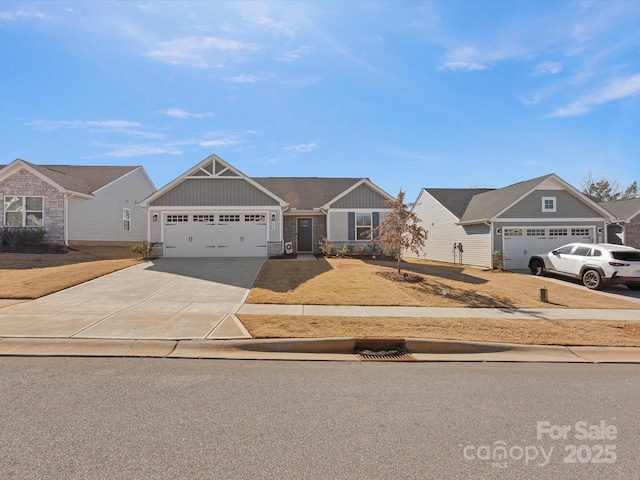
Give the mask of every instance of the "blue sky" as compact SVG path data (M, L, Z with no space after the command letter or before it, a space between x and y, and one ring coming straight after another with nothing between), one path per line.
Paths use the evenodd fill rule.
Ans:
M422 187L499 187L552 172L578 187L588 172L628 185L640 175L640 1L455 2L246 2L60 1L0 1L0 127L3 164L19 157L35 163L143 165L158 188L214 152L250 176L367 177L394 196L401 187L413 201Z

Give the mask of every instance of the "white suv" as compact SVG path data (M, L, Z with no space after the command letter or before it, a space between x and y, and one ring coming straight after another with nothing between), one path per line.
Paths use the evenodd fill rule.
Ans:
M580 278L585 286L591 289L600 289L606 284L623 284L632 290L640 290L640 250L626 246L610 244L591 244L573 243L561 247L545 254L535 255L529 258L529 268L534 275L543 275L545 271Z

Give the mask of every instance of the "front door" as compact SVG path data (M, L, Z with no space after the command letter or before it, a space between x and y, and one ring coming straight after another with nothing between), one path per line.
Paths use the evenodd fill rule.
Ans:
M297 218L298 241L297 250L299 252L312 252L313 248L312 237L312 218Z

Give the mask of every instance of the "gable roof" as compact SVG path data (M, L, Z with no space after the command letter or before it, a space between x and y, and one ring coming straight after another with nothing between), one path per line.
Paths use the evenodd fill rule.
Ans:
M254 180L283 199L289 204L290 208L297 209L309 209L318 208L330 202L344 192L364 180L360 178L331 178L309 177L260 177L252 179Z
M149 206L151 202L159 198L188 179L196 177L204 179L208 178L213 179L218 178L227 179L234 178L238 181L245 181L254 187L275 200L282 206L285 206L286 202L274 192L266 188L260 184L254 179L248 177L237 169L213 153L188 170L141 201L140 206L145 207Z
M424 190L427 192L436 200L459 219L462 217L469 204L474 196L491 190L493 189L485 189L477 188L467 189L445 188L425 188Z
M17 159L10 164L0 168L0 173L4 168L11 167L20 167L22 166L39 174L52 182L55 186L64 190L87 195L91 195L98 190L127 174L141 167L139 166L92 166L70 165L38 165L21 159Z
M629 199L605 202L602 202L598 204L603 207L613 214L618 220L628 222L640 212L640 198L632 198L634 199Z
M511 205L524 196L545 180L555 175L553 174L543 176L539 177L507 186L503 188L488 191L474 196L471 200L461 219L461 223L490 219Z

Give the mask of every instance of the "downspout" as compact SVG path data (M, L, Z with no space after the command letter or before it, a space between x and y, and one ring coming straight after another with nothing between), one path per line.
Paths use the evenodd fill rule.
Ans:
M490 220L486 220L482 222L489 227L490 235L490 249L489 264L489 268L493 270L493 252L495 251L494 244L494 234L492 226L494 224Z
M68 222L69 224L68 215L68 198L73 197L74 194L66 191L63 195L63 237L65 246L69 246L68 239Z

